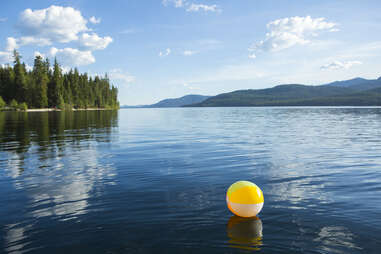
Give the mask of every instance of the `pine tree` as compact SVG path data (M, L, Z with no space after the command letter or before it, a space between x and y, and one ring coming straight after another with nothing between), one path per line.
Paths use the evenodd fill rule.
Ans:
M18 52L15 49L13 53L14 55L14 67L13 67L15 75L14 82L15 89L16 93L16 100L19 102L25 102L26 100L26 93L28 89L27 84L26 75L25 64L21 64L21 60L20 62L21 57Z
M2 97L0 95L0 109L3 109L6 105L6 104Z
M0 69L0 93L5 101L5 102L9 103L12 98L15 98L16 94L16 92L14 84L14 73L13 68L8 65Z
M60 67L56 59L55 58L54 64L52 77L48 87L49 101L49 105L52 107L57 107L59 103L60 96L63 96L63 81L62 72Z
M71 70L64 75L56 59L55 61L53 71L50 70L49 59L44 60L41 56L37 56L34 61L33 71L26 71L25 63L21 63L21 58L17 51L14 51L14 66L0 66L0 95L6 103L10 104L13 108L17 108L19 103L23 109L36 107L40 108L48 106L62 108L86 108L90 107L109 108L119 108L119 104L117 100L118 89L111 85L107 75L104 77L89 77L86 73L80 74L77 69Z
M49 80L48 77L48 70L41 56L36 56L34 63L33 75L35 82L36 80L35 89L35 95L36 101L35 103L36 107L41 108L47 107L48 105L47 88Z

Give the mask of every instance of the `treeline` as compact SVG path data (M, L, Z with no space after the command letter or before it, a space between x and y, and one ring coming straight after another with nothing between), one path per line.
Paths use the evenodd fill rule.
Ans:
M51 69L48 58L44 59L40 56L35 56L33 70L27 71L25 63L21 63L21 57L17 51L14 51L14 63L13 67L8 65L0 67L0 107L7 105L12 108L57 108L62 109L83 108L119 108L119 103L117 99L118 89L110 84L110 81L107 76L103 77L89 77L86 73L80 74L76 68L71 70L67 73L63 73L56 59Z
M340 87L328 85L315 86L297 85L282 85L271 88L254 90L240 90L222 94L212 97L200 103L188 105L185 107L221 107L274 106L381 106L381 79L376 80L371 80L373 85L364 84L365 88L373 88L366 90L360 90L361 84L354 89L351 87Z

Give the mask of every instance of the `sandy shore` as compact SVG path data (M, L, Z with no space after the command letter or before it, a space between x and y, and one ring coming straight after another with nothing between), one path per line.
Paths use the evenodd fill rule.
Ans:
M26 112L41 112L56 111L60 111L62 110L51 108L43 108L39 109L27 109Z

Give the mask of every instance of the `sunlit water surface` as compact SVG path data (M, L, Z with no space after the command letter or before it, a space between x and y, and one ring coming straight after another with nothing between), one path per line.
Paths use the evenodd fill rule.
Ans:
M380 253L381 245L381 109L377 108L179 108L175 109L134 109L111 111L30 113L0 112L0 252L11 253L247 253L253 252L272 253ZM225 194L228 187L237 180L253 181L262 188L265 198L265 205L258 218L244 219L232 216L225 205Z

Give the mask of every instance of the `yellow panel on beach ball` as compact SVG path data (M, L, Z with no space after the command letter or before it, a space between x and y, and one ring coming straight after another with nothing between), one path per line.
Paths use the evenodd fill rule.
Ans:
M247 181L238 181L231 185L228 190L226 195L226 199L227 205L230 211L234 214L241 217L252 217L257 215L261 210L263 206L264 202L263 194L261 190L258 186L251 182Z

